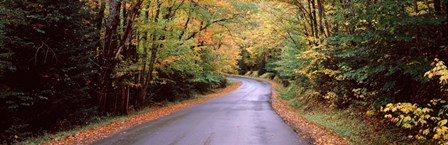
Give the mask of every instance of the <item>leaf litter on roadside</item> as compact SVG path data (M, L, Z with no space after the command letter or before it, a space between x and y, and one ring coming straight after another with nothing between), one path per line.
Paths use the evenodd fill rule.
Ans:
M272 90L272 106L274 109L286 123L293 127L299 135L306 138L310 138L313 140L313 144L322 145L347 145L352 144L347 139L342 137L334 132L331 131L309 121L305 118L296 113L295 109L291 107L283 100L279 98L279 94L274 90L282 88L272 81L271 84L273 85Z
M98 140L120 132L126 129L143 123L149 121L165 116L188 107L219 97L232 91L239 87L242 84L239 82L223 89L216 91L216 93L210 94L205 97L198 98L192 101L183 102L172 106L162 107L155 107L147 112L121 120L116 121L103 125L85 130L63 138L54 140L43 144L44 145L58 145L81 144L89 144L96 140Z

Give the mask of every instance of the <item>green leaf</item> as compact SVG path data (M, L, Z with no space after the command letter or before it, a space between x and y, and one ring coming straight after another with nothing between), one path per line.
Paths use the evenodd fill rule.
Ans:
M0 58L4 57L8 57L13 55L15 53L10 52L8 53L0 53Z
M46 32L44 30L40 29L36 29L36 31L38 31L40 33L45 34Z

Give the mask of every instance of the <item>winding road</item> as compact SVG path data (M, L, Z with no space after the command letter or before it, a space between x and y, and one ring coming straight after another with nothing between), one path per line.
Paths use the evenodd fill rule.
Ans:
M130 144L141 145L297 145L308 144L306 140L300 137L294 132L292 128L285 124L279 116L273 110L270 104L271 86L269 83L257 80L237 77L229 77L229 79L241 81L242 85L237 89L221 97L185 109L164 117L139 125L93 143L101 145L118 144L126 145Z

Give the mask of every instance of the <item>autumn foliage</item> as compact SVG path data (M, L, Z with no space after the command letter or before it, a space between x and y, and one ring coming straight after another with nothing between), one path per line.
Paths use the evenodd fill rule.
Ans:
M194 0L137 0L133 1L117 0L79 0L59 1L55 0L43 1L20 0L18 1L1 1L0 6L0 115L4 118L0 122L0 143L10 143L31 137L71 129L77 126L88 124L104 116L112 116L125 115L155 104L192 99L196 94L207 93L213 89L225 87L226 83L224 73L233 73L236 69L236 50L230 46L230 34L225 28L234 26L241 17L240 10L234 8L236 4L228 1Z
M363 114L361 118L373 118L375 123L385 122L391 126L402 128L406 135L396 137L407 138L410 142L437 143L446 144L448 137L446 130L447 109L446 72L448 27L448 2L443 0L425 1L421 0L405 1L377 0L346 0L340 1L318 0L281 0L274 2L261 2L257 4L258 10L250 17L254 18L240 34L239 46L241 50L238 62L240 68L238 73L253 76L259 76L282 81L283 85L288 86L286 91L297 95L285 97L293 101L289 104L301 109L311 110L321 108L337 110L349 110L350 114Z

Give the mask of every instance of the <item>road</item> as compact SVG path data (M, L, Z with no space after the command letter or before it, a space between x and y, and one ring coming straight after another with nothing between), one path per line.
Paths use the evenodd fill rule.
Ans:
M127 144L144 145L298 145L307 144L306 140L300 137L294 132L292 128L285 124L279 116L273 110L270 104L271 86L269 83L251 79L236 77L229 77L229 79L241 81L242 85L237 89L221 97L185 109L164 117L139 125L93 143L103 145L116 144L129 145Z

